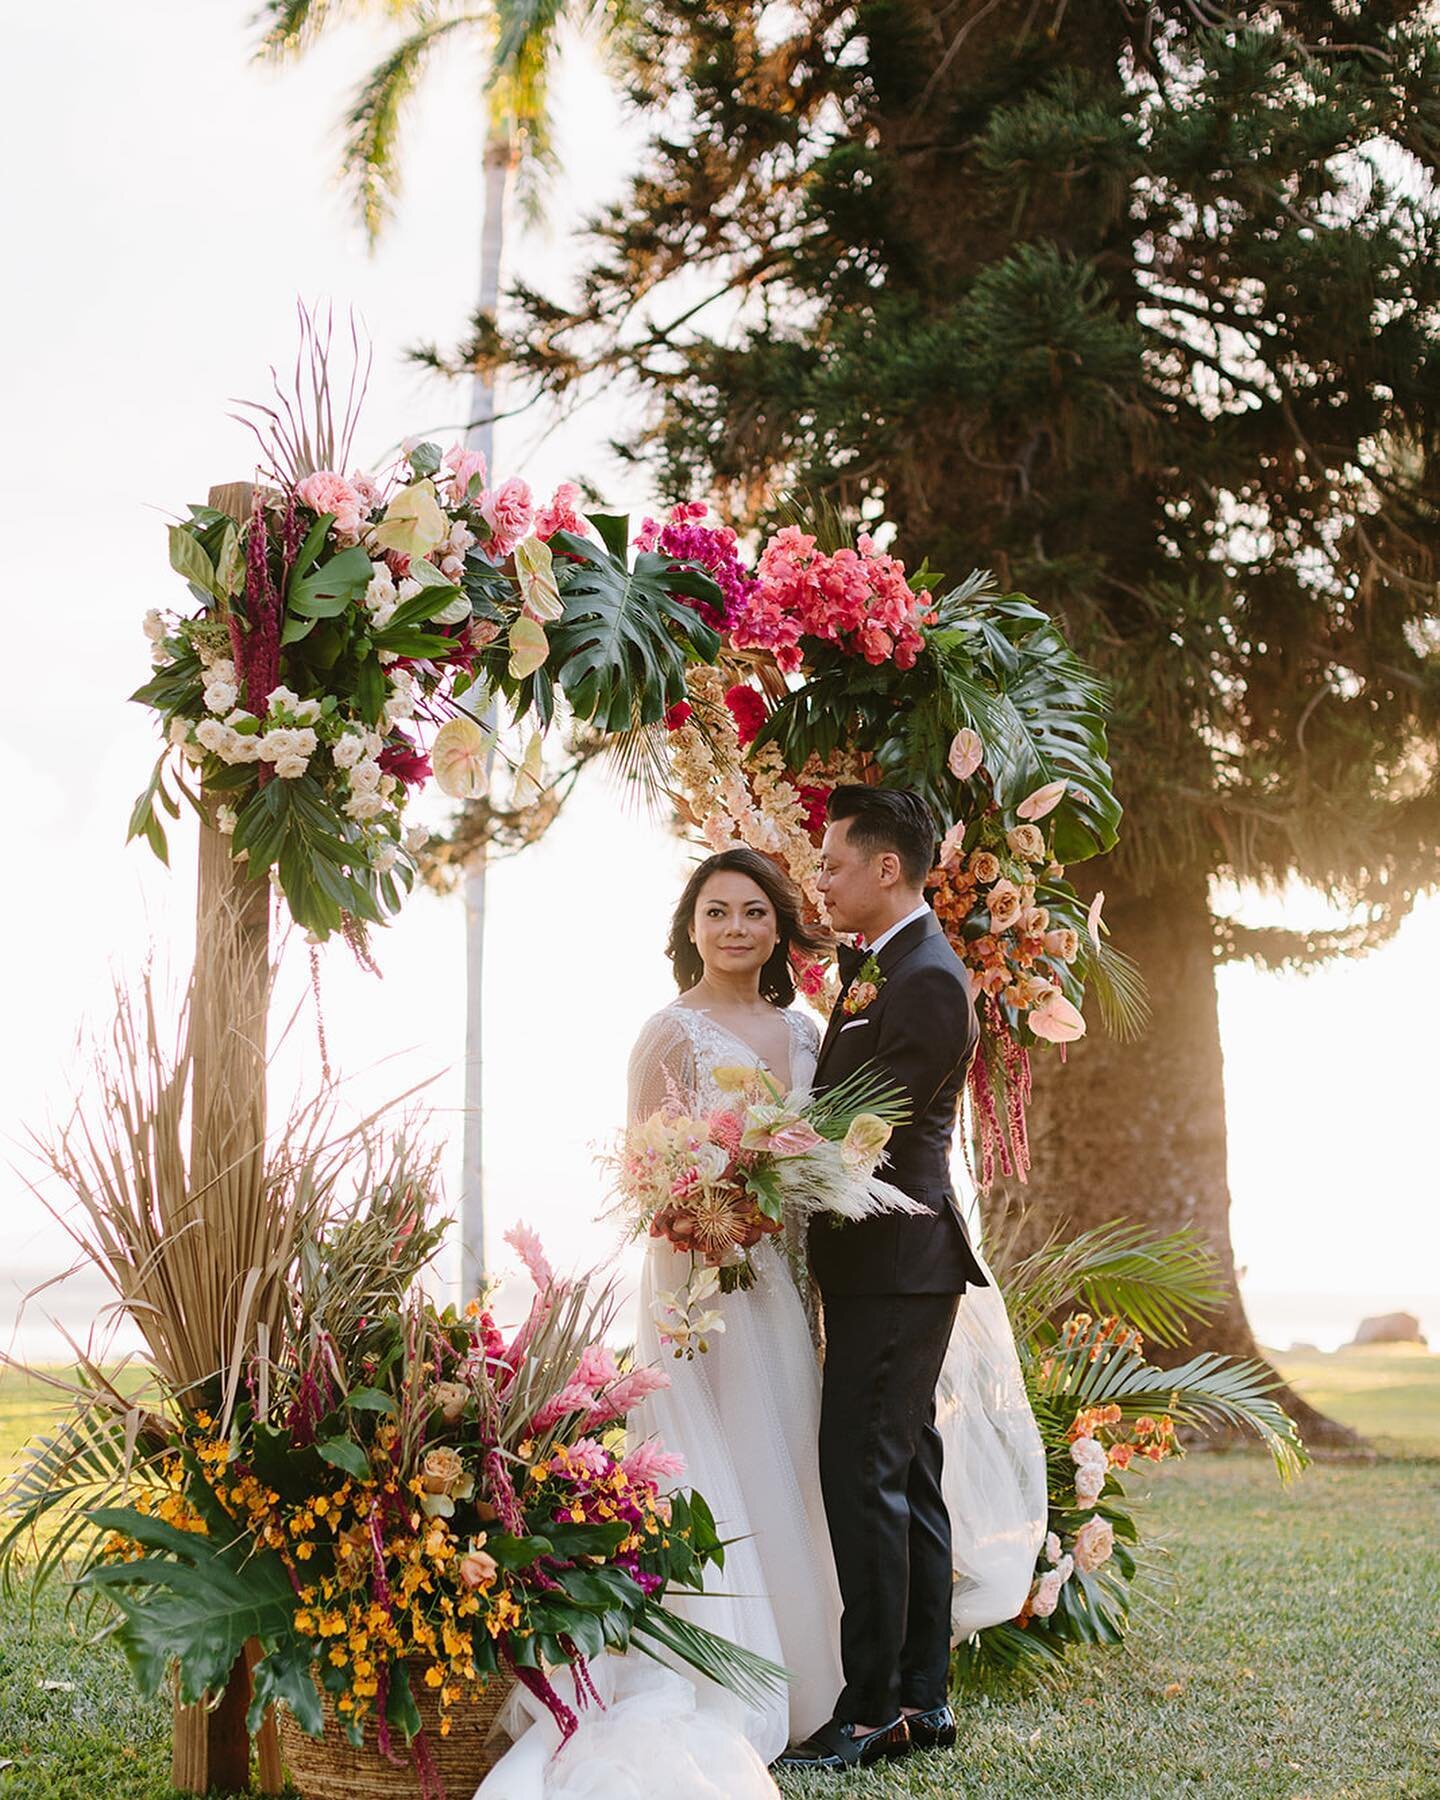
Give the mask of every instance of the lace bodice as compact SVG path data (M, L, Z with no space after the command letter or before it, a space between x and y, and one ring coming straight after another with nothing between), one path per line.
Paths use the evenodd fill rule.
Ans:
M632 1050L629 1067L628 1118L632 1123L651 1115L664 1105L673 1087L688 1104L707 1112L725 1104L725 1098L713 1082L713 1070L745 1062L770 1067L749 1045L702 1010L675 1002L653 1015L643 1027ZM790 1034L790 1091L807 1091L813 1080L821 1037L814 1019L795 1007L783 1012Z

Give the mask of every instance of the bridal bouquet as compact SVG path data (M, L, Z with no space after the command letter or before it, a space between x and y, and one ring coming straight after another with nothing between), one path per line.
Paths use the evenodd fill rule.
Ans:
M662 1238L691 1256L690 1276L681 1291L660 1295L655 1314L662 1342L672 1345L677 1358L708 1349L707 1334L724 1329L719 1313L695 1310L715 1293L748 1289L757 1277L751 1253L762 1240L819 1212L854 1221L887 1211L916 1212L917 1204L875 1175L893 1129L907 1114L897 1089L861 1072L820 1098L789 1099L760 1067L738 1065L716 1070L713 1078L729 1103L705 1114L688 1108L676 1092L662 1109L630 1127L611 1162L632 1232Z

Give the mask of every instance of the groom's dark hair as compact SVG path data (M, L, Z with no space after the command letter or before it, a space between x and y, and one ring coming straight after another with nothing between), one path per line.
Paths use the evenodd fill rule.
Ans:
M889 851L898 856L906 881L913 887L922 887L938 856L938 831L928 804L914 790L843 784L831 791L826 814L831 823L849 820L848 840L869 856Z

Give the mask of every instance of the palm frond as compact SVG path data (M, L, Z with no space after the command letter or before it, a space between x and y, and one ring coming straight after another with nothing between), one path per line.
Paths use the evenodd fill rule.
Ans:
M337 0L266 0L256 20L265 27L257 55L277 59L284 56L298 54L309 48L335 16L346 9L343 3L337 4Z
M642 1640L647 1636L711 1680L746 1699L759 1702L767 1695L783 1693L790 1677L786 1669L662 1607L648 1605L635 1621L636 1646L659 1661L664 1660Z
M364 227L372 241L376 239L390 215L401 188L399 146L403 117L431 53L442 40L459 30L488 25L487 15L468 11L448 18L432 18L409 35L367 75L346 120L345 170L354 187Z
M1047 1354L1035 1383L1038 1396L1085 1408L1114 1403L1130 1418L1163 1409L1179 1423L1210 1430L1217 1427L1254 1432L1269 1451L1282 1481L1289 1481L1310 1462L1294 1422L1268 1394L1282 1384L1279 1376L1263 1365L1206 1350L1175 1369L1162 1369L1109 1342L1098 1324L1066 1346L1054 1346Z
M796 527L815 538L818 549L827 556L854 546L855 523L835 501L819 490L804 488L784 491L779 497L775 511L784 524Z
M1137 963L1126 954L1102 942L1098 944L1090 942L1085 971L1090 992L1095 996L1105 1028L1121 1042L1133 1042L1143 1034L1150 1021L1151 1008L1143 977Z
M1145 1226L1119 1220L1090 1229L1065 1242L1055 1235L1026 1256L1015 1253L1024 1215L1016 1215L985 1247L1003 1287L1017 1338L1031 1356L1048 1350L1054 1332L1047 1322L1064 1309L1084 1308L1096 1314L1114 1314L1159 1344L1170 1346L1186 1342L1186 1325L1209 1317L1223 1301L1224 1291L1213 1252L1188 1229L1158 1236Z

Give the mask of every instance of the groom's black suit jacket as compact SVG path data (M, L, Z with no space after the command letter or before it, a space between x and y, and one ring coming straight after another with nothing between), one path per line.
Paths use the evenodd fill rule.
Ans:
M933 912L907 926L881 947L877 957L882 979L871 1006L849 1017L837 1003L821 1046L814 1087L821 1094L868 1064L903 1087L910 1104L910 1121L894 1130L880 1175L927 1208L927 1215L888 1215L843 1225L824 1213L813 1218L809 1232L810 1265L824 1295L881 1293L958 1294L968 1285L989 1285L971 1249L956 1203L950 1172L951 1145L958 1104L979 1036L966 973ZM841 976L853 976L862 959L842 950Z

